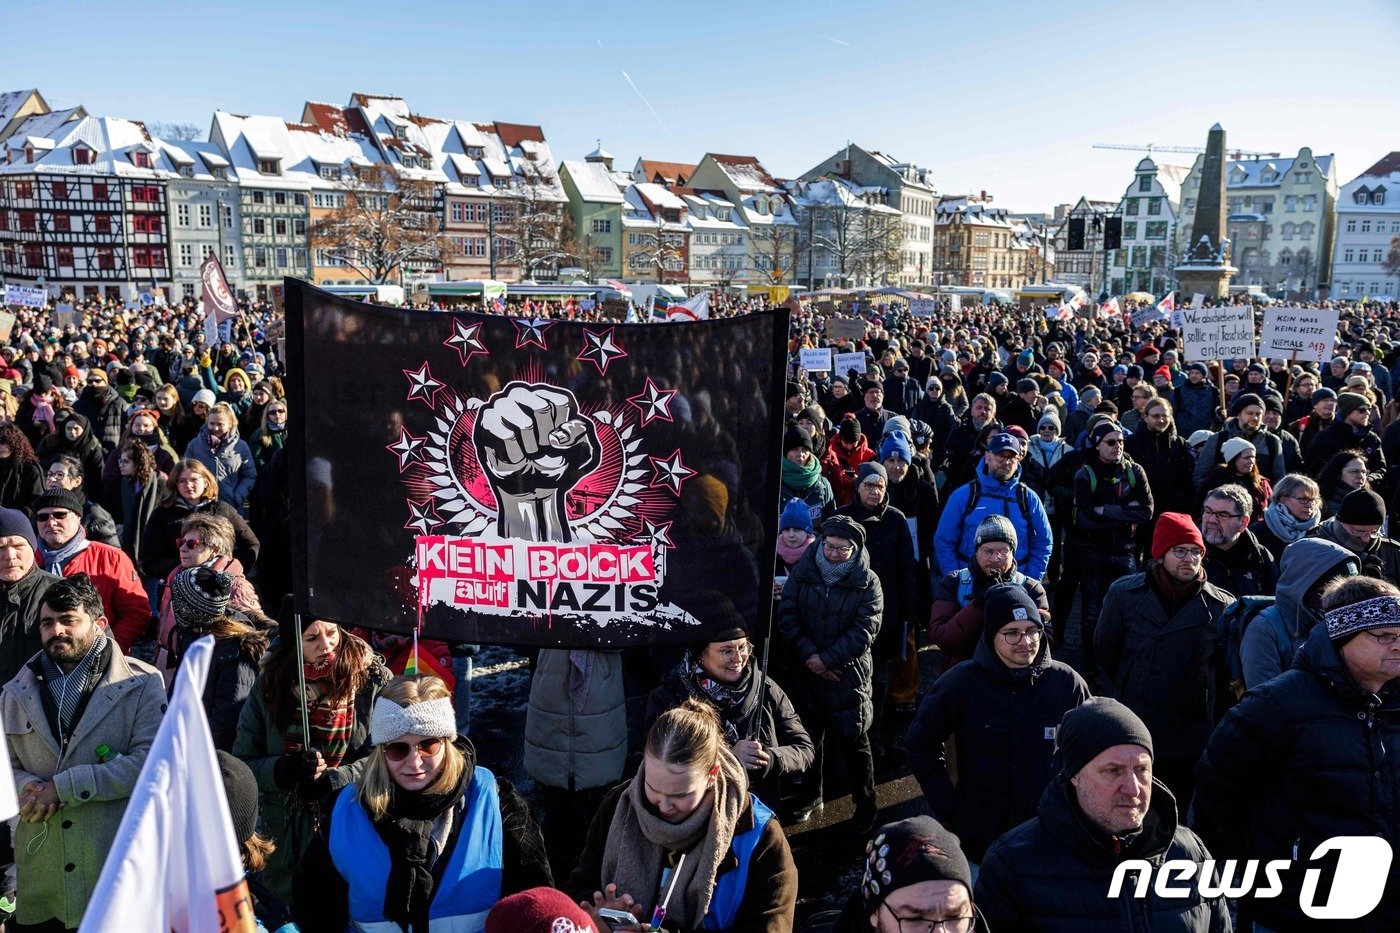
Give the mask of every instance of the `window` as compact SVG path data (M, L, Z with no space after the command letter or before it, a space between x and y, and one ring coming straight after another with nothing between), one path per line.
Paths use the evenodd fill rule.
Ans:
M1302 210L1305 212L1312 212L1316 210L1317 197L1314 195L1308 195L1301 198L1302 206Z
M591 232L597 234L606 234L611 233L611 219L595 219L591 220Z
M1123 239L1129 240L1133 240L1137 239L1138 224L1134 221L1124 222L1123 229Z
M607 248L598 248L598 259L601 265L611 265L613 261L613 249L609 247Z
M279 218L274 221L274 234L280 236L285 236L288 230L287 221L281 218Z
M319 170L319 176L324 179L329 180L337 180L339 177L339 171L337 167L329 165L322 165Z
M296 268L303 269L307 267L308 263L308 250L305 248L295 248L293 251L293 260Z
M160 199L160 190L158 186L150 185L138 185L132 187L132 196L134 201L145 203L159 203Z
M451 221L459 223L463 222L464 210L463 212L464 205L459 202L453 202L450 206L450 211Z
M285 192L280 191L274 192L273 199L274 206L285 206L287 202L287 197Z
M1361 226L1360 233L1366 234L1371 232L1371 221L1368 219L1366 219L1361 222Z
M33 183L28 181L16 182L15 189L15 197L18 199L31 199L34 197L33 188Z
M1383 205L1385 202L1385 192L1382 188L1372 192L1372 196L1371 200L1373 205Z
M1313 224L1309 222L1305 222L1299 226L1298 230L1301 237L1305 239L1309 239L1313 236L1315 228Z
M194 299L195 295L195 287L193 283L183 283L181 287L182 289L182 297L186 299Z
M1155 216L1160 215L1162 211L1162 198L1151 198L1148 202L1148 214Z
M224 227L231 230L233 226L233 211L231 206L222 206L222 212Z
M1300 171L1295 173L1295 182L1298 184L1311 184L1311 172L1304 172ZM1300 166L1306 166L1305 162L1300 164Z
M510 206L498 204L492 204L491 208L492 220L496 224L511 222L514 218L514 211Z
M258 205L262 205L266 203L266 192L259 190L252 191L252 203Z
M1187 198L1183 205L1183 213L1194 213L1195 207L1195 198Z
M1280 266L1289 266L1292 260L1292 256L1290 252L1285 249L1279 255L1278 261Z
M281 269L288 268L288 263L289 251L284 247L275 248L274 254L275 258L275 267Z
M58 267L72 267L74 264L74 254L72 246L62 245L56 246L56 258Z
M1292 239L1295 229L1295 225L1291 223L1285 222L1281 227L1281 238L1285 240Z
M190 212L188 204L179 204L177 207L177 226L182 227L188 227L190 224Z
M69 196L69 189L67 181L54 181L52 184L52 197L56 200L67 200Z
M111 216L107 214L96 214L93 219L93 227L95 232L107 234L111 233Z
M1381 249L1374 249L1372 255L1372 261L1376 263L1380 263L1384 261L1384 251Z
M254 268L262 269L267 267L267 250L263 247L256 247L253 251L253 264Z
M1256 213L1272 213L1274 209L1275 198L1271 197L1261 197L1256 200L1255 207Z
M1353 196L1354 203L1361 205L1367 204L1369 201L1369 190L1364 188L1363 188L1356 191Z
M1139 203L1140 199L1134 198L1130 198L1127 202L1127 215L1132 216L1137 216L1139 213Z
M1297 208L1298 199L1294 196L1285 196L1285 212L1295 212Z
M133 162L136 167L148 169L152 167L150 153L143 150L136 150L133 154Z
M1351 233L1356 232L1356 227L1357 223L1355 219L1351 219L1347 221L1346 228L1346 232Z
M1150 193L1152 189L1152 176L1148 175L1141 175L1138 180L1138 191L1144 193Z
M266 221L262 218L254 218L252 224L253 233L260 235L266 234Z
M1147 247L1136 246L1131 248L1131 267L1136 268L1145 268L1147 264Z
M96 249L99 270L115 270L115 256L113 247L107 246L100 246Z
M1391 230L1391 234L1400 234L1400 220L1392 221Z
M67 213L58 213L53 216L53 227L56 232L70 232L71 228L70 217Z
M207 229L213 227L213 217L212 206L208 204L199 204L199 227Z
M293 220L293 234L299 236L305 236L307 231L306 220L301 218L297 218Z
M1167 223L1163 221L1149 222L1145 224L1145 237L1149 240L1165 240L1167 237Z
M92 188L92 197L96 200L109 200L109 188L106 182L94 182Z
M25 265L31 267L38 268L42 268L44 264L43 259L43 247L39 244L30 243L32 244L24 244L24 249Z
M307 199L305 193L294 193L293 198L293 203L295 207L305 208L307 205Z
M466 154L469 158L476 159L484 158L484 147L468 146L466 149Z
M33 211L21 211L19 214L19 230L23 232L33 232L37 231L36 215Z
M258 163L258 169L259 173L269 175L276 175L280 174L279 167L279 160L260 160Z
M234 268L236 255L234 246L230 245L225 245L224 250L224 259L223 264L226 271Z
M1354 249L1345 249L1343 255L1343 262L1354 262Z
M92 164L95 160L95 152L90 148L80 145L75 147L72 151L73 159L75 165L85 165Z
M180 267L189 267L193 265L193 249L191 244L185 243L179 245L178 251L179 263Z

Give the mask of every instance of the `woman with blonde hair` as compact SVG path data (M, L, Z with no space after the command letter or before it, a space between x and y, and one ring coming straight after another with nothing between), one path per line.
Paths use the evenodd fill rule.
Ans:
M477 764L474 746L458 733L450 691L440 678L394 677L376 699L369 726L373 748L359 777L331 800L322 829L304 856L296 880L293 912L302 933L386 928L427 933L430 929L481 930L491 907L505 895L553 883L541 836L526 802L511 783Z
M693 697L659 715L647 734L642 763L635 777L612 790L599 806L578 864L566 889L596 921L602 908L627 911L645 923L653 919L656 908L665 903L665 930L677 931L721 930L784 933L793 929L798 876L785 836L771 810L749 792L745 770L725 742L717 709Z
M226 519L232 524L235 534L234 556L242 563L245 571L250 571L257 559L260 545L256 536L241 515L229 504L220 500L217 480L205 465L197 460L183 459L176 463L168 475L165 485L166 496L151 514L142 537L140 552L140 565L145 576L165 579L180 562L179 545L182 522L192 514L200 513L217 515Z

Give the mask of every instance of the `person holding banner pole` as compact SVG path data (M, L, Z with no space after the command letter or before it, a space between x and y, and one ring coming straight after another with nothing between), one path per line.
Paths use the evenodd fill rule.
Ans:
M371 749L369 718L376 698L392 676L364 641L342 629L336 622L295 614L288 596L279 615L280 642L267 658L240 715L233 753L247 763L257 777L262 797L263 831L278 845L263 873L268 886L281 897L291 898L293 871L312 838L330 795L358 778Z

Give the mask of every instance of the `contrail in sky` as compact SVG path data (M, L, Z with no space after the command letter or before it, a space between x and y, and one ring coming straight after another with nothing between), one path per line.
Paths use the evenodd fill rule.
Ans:
M852 43L831 37L826 37L828 41L840 45L850 47Z
M670 132L669 128L637 86L626 70L622 70L622 75L626 80L651 113L661 127L669 134Z

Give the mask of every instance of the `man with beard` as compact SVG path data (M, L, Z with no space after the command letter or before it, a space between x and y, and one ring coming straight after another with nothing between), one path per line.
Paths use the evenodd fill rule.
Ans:
M104 453L109 453L120 441L126 404L118 393L109 385L107 375L102 369L95 367L87 373L85 387L74 406L74 411L87 418L93 435L102 443Z
M1052 538L1047 515L1042 501L1021 479L1020 462L1024 452L1022 441L1010 433L1003 432L991 436L971 482L954 490L946 501L935 537L935 548L940 571L949 572L966 567L972 562L977 532L983 519L994 513L1007 518L1015 529L1017 540L1015 559L1029 577L1040 581L1046 573L1052 548Z
M1343 392L1337 399L1334 419L1328 427L1317 434L1307 449L1305 457L1307 474L1317 476L1332 457L1343 450L1357 450L1364 454L1372 485L1380 486L1387 465L1380 438L1370 427L1372 410L1370 401L1363 395L1353 392Z
M979 445L984 431L988 426L996 424L997 402L990 394L980 393L974 397L967 412L948 436L946 447L946 459L942 465L946 479L944 489L955 489L971 479L981 452Z
M164 681L154 667L123 655L107 634L101 598L86 575L54 582L40 600L37 625L43 646L4 687L0 698L15 783L19 790L19 822L14 841L19 902L15 919L21 929L76 929L94 889L167 704Z
M1225 669L1220 617L1235 597L1207 581L1203 562L1205 547L1200 533L1188 515L1165 512L1156 523L1147 570L1118 580L1108 589L1094 634L1096 659L1107 689L1102 692L1122 702L1146 722L1160 742L1153 765L1159 777L1170 787L1183 814L1191 798L1194 766L1211 733L1229 690L1219 672Z
M1204 570L1212 583L1238 597L1273 594L1278 580L1278 569L1272 554L1262 545L1248 528L1252 503L1249 492L1242 486L1231 483L1213 489L1205 498L1200 525L1207 548Z
M1232 400L1231 409L1234 416L1226 422L1225 428L1205 442L1193 472L1193 480L1198 486L1204 483L1213 469L1224 463L1222 448L1226 441L1236 437L1249 441L1256 449L1258 472L1272 483L1276 483L1286 475L1286 467L1281 440L1263 425L1264 403L1260 395L1242 390Z

